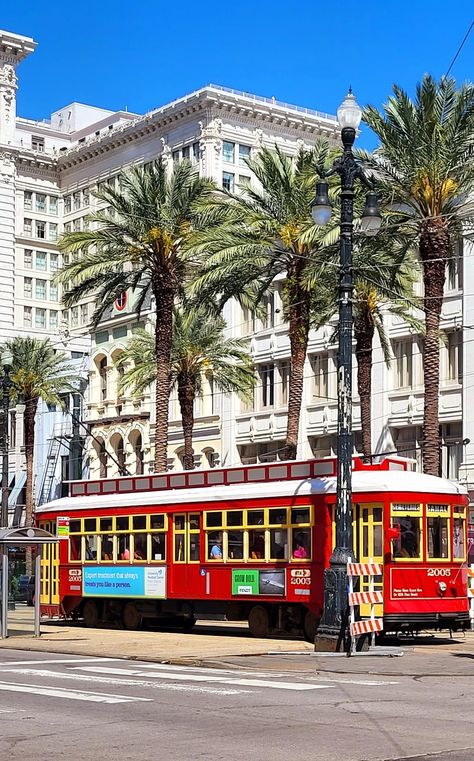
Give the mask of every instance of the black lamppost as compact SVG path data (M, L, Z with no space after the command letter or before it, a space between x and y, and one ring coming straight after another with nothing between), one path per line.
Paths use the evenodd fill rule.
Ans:
M3 370L2 383L2 399L0 429L0 441L2 453L1 501L1 516L0 520L2 528L8 528L8 510L9 488L9 458L8 421L10 401L10 389L12 384L10 377L11 368L13 359L11 353L4 351L1 357L1 362Z
M341 620L348 606L347 577L347 561L354 558L352 535L352 461L353 447L352 424L352 309L353 287L352 252L354 183L357 178L369 189L361 219L360 228L363 234L371 236L378 232L381 222L376 195L373 191L373 184L365 175L362 168L353 155L352 148L361 119L362 112L350 90L337 112L344 150L326 176L338 174L341 179L340 263L339 286L339 312L337 372L338 394L337 460L336 545L331 556L329 568L324 571L324 610L316 641L318 649L333 649L341 627ZM332 212L327 183L323 181L317 183L312 215L315 222L320 225L328 224Z

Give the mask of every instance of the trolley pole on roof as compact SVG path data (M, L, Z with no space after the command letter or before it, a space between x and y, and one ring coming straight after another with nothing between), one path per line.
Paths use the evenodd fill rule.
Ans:
M371 236L376 234L380 228L381 218L372 182L367 178L351 151L363 113L350 90L337 112L344 152L325 176L339 174L341 181L340 261L339 286L339 309L337 373L338 386L337 469L336 524L336 545L332 553L329 567L324 572L324 611L315 641L315 648L319 650L334 650L337 644L342 622L348 611L348 592L347 561L354 559L352 532L352 462L353 446L352 423L352 307L354 286L352 264L354 183L357 178L368 188L365 207L362 214L360 228L363 234ZM327 181L317 183L312 215L316 224L323 225L329 222L332 211Z

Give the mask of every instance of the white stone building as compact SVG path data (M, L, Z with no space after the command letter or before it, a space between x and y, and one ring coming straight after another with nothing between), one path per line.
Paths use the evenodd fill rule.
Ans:
M61 294L50 279L61 262L55 239L66 229L85 229L89 212L97 207L92 191L102 182L115 183L126 168L163 156L171 169L173 162L189 158L204 176L211 177L228 189L236 189L241 180L250 176L244 160L262 146L279 145L291 155L302 145L311 146L318 137L338 141L338 129L334 117L266 98L210 85L143 115L109 111L74 103L55 112L48 121L36 122L15 116L16 65L36 47L31 39L1 32L0 37L0 248L1 333L4 337L23 332L54 337L74 356L91 351L86 419L90 432L88 451L92 476L151 469L153 460L154 411L152 391L139 399L118 397L118 374L113 362L137 324L131 293L109 313L89 339L91 304L83 303L68 312L60 307ZM235 397L221 394L209 386L196 404L195 456L197 466L227 465L276 458L285 436L290 351L287 328L282 319L281 282L276 282L273 292L268 294L266 319L257 319L230 303L225 313L230 335L248 336L259 377L253 405L244 405ZM470 343L474 316L474 269L471 264L472 248L460 249L455 274L448 275L442 325L446 337L441 349L440 419L444 475L474 483L474 408L471 391ZM390 368L385 367L379 347L375 350L373 388L373 452L396 450L419 459L423 403L421 341L404 322L389 316L387 320L394 358ZM333 329L329 326L310 336L298 455L304 457L334 454L337 410L336 395L335 350L329 339ZM176 398L170 401L169 466L179 468L183 441ZM148 326L154 308L150 302L138 322ZM359 409L355 398L354 421L356 446L358 441Z

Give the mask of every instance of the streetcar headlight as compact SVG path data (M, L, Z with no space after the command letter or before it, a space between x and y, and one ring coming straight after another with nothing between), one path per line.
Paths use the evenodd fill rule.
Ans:
M447 591L447 584L443 581L439 581L438 583L440 592L443 594Z

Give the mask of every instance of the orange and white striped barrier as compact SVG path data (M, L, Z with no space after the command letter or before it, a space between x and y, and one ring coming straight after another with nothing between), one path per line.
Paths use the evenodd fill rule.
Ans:
M374 590L375 576L382 576L383 570L381 565L373 562L365 563L356 563L348 562L347 569L349 584L349 591L348 598L350 609L349 619L350 621L350 633L352 638L351 651L353 654L356 650L356 638L361 635L366 634L372 634L372 644L374 644L375 633L383 630L383 618L375 618L375 605L379 604L383 604L383 592ZM361 577L364 576L369 576L369 590L362 592L354 592L353 586L355 577ZM371 606L370 618L358 621L355 620L355 607L366 604Z
M383 571L381 564L371 563L353 563L349 562L347 568L348 576L373 576L382 575Z
M364 634L379 632L383 630L383 619L368 619L366 620L361 620L351 624L351 635L354 637Z

